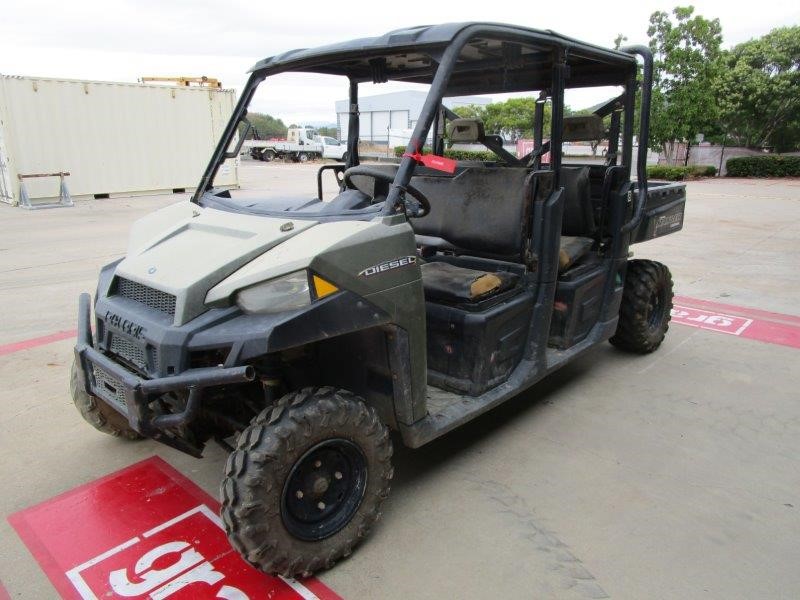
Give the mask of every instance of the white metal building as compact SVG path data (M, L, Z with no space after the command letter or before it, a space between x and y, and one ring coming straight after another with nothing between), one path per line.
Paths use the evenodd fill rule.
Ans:
M390 136L389 130L407 130L415 127L428 92L420 90L409 90L359 98L360 141L386 144ZM345 99L335 102L339 140L346 140L348 133L349 111L349 100ZM449 108L472 104L483 105L491 103L491 99L483 97L472 96L468 97L452 97L444 99L444 104Z
M57 197L59 193L58 177L23 178L19 176L68 172L65 182L72 197L97 197L190 190L196 186L233 110L236 98L233 90L9 76L0 75L0 201L17 205L20 199L20 186L23 182L31 200ZM218 185L237 186L236 161L230 160L215 180Z

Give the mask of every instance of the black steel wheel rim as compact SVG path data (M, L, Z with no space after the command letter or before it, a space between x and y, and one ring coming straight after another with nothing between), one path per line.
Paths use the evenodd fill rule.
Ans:
M367 479L366 459L360 448L349 440L337 438L323 441L309 449L293 466L285 481L281 503L281 517L288 532L295 537L307 541L318 541L335 534L347 525L359 507L364 495Z

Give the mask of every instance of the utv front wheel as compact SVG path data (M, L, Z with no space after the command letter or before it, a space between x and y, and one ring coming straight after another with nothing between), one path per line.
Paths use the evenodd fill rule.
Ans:
M118 412L101 399L87 393L79 383L77 367L73 360L70 376L70 390L73 401L83 419L99 431L109 435L133 441L142 439L141 435L131 428L127 420Z
M671 316L673 293L673 284L670 270L660 262L647 260L633 260L628 263L617 329L610 341L613 345L627 351L639 353L650 353L657 349L665 337Z
M240 436L235 450L229 457L222 486L222 516L230 542L250 564L272 575L306 576L318 570L330 568L339 558L348 556L356 545L361 542L380 515L381 504L388 495L393 471L391 464L392 447L388 432L374 409L349 392L330 388L309 388L283 397L276 406L263 411Z

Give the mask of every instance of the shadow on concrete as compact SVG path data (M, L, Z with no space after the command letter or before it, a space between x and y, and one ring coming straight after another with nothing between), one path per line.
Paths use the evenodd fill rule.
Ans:
M567 365L530 388L490 411L418 449L411 449L403 445L399 435L393 435L395 475L391 493L402 493L402 489L429 476L462 453L485 445L503 434L503 430L518 419L534 417L549 404L553 404L557 395L568 393L570 388L585 377L591 377L592 371L602 368L609 357L594 350L572 363Z

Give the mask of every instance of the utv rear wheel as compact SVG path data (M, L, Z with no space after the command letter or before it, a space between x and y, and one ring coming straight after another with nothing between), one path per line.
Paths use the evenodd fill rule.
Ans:
M70 376L70 391L74 403L84 420L98 430L109 435L133 441L142 439L141 435L131 428L127 420L118 412L101 399L87 393L79 383L77 367L73 360Z
M662 342L668 329L671 314L673 294L673 284L670 270L662 263L646 260L633 260L628 264L617 330L610 341L614 346L627 351L639 353L650 353L657 349Z
M388 495L393 471L391 464L392 447L388 432L374 409L349 392L330 388L308 388L283 397L275 406L262 412L240 436L235 451L229 456L222 486L222 516L230 542L251 565L273 575L306 576L316 571L332 567L339 558L348 556L379 517L381 505Z

